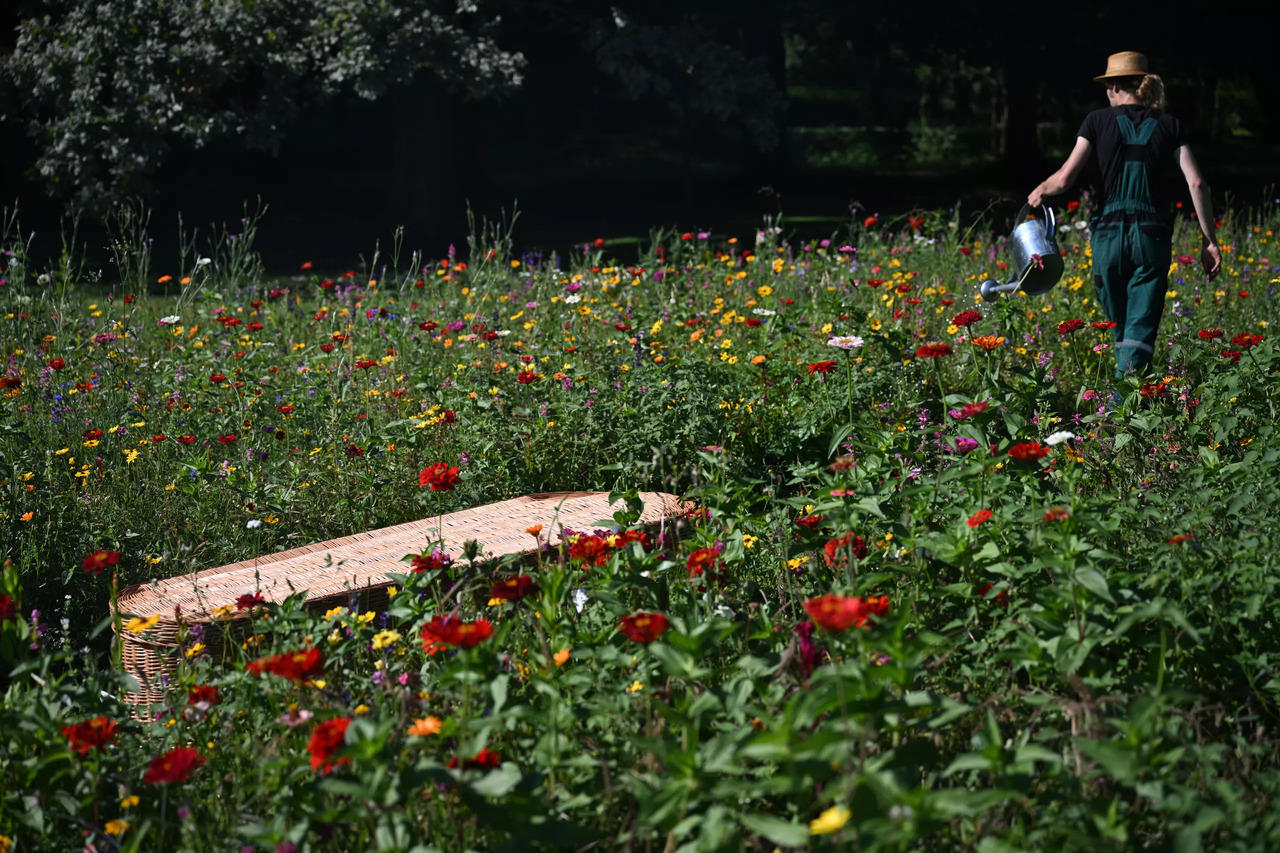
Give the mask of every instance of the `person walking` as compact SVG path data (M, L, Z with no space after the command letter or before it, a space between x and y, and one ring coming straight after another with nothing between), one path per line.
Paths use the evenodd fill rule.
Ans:
M1220 272L1221 260L1210 196L1179 121L1164 110L1164 87L1160 76L1149 73L1146 55L1128 51L1109 55L1105 72L1093 80L1104 83L1109 106L1087 114L1078 132L1075 147L1064 164L1029 194L1026 202L1035 209L1047 198L1071 188L1092 153L1096 153L1104 187L1102 207L1090 221L1092 265L1097 296L1108 319L1116 324L1113 328L1117 378L1132 371L1144 374L1151 363L1172 260L1172 212L1170 202L1170 176L1178 169L1187 183L1202 236L1201 264L1210 281Z

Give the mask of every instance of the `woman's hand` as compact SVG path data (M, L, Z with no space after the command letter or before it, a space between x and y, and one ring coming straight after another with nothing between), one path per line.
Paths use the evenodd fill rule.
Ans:
M1220 271L1222 259L1220 250L1216 243L1206 242L1200 255L1200 263L1209 280L1212 281Z
M1044 191L1044 184L1040 184L1027 196L1027 204L1034 209L1041 207L1043 201Z

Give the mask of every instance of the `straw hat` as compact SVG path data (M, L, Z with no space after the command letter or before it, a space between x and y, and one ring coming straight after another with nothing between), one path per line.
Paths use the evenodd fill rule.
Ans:
M1109 55L1105 74L1093 78L1094 81L1102 81L1111 78L1141 76L1149 73L1147 58L1144 54L1133 51L1125 51Z

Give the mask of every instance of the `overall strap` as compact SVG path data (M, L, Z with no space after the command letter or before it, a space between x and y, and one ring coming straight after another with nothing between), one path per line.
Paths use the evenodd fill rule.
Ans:
M1157 211L1152 199L1147 165L1147 147L1158 125L1156 118L1149 116L1137 127L1128 115L1118 114L1116 118L1118 128L1124 147L1124 162L1122 171L1111 190L1102 214L1133 216L1137 214L1155 214Z

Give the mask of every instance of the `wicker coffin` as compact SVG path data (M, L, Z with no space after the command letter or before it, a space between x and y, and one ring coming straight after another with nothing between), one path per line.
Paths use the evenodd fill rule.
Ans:
M533 554L538 546L526 530L533 525L543 525L541 540L555 547L564 528L579 530L605 525L621 504L609 505L607 492L564 492L531 495L318 543L122 590L118 597L120 618L160 616L159 624L141 636L125 632L122 641L123 668L138 681L139 691L126 697L137 705L163 701L165 681L176 672L180 643L187 626L199 625L207 652L217 661L248 623L242 611L217 619L211 614L218 608L233 604L239 596L256 592L269 601L279 601L299 591L306 591L308 608L326 609L347 603L357 595L366 609L384 609L388 603L389 573L405 573L404 555L421 552L428 542L443 538L445 551L458 560L468 539L481 541L486 556L500 557ZM667 493L646 492L639 494L644 506L639 525L658 525L685 514L689 506Z

